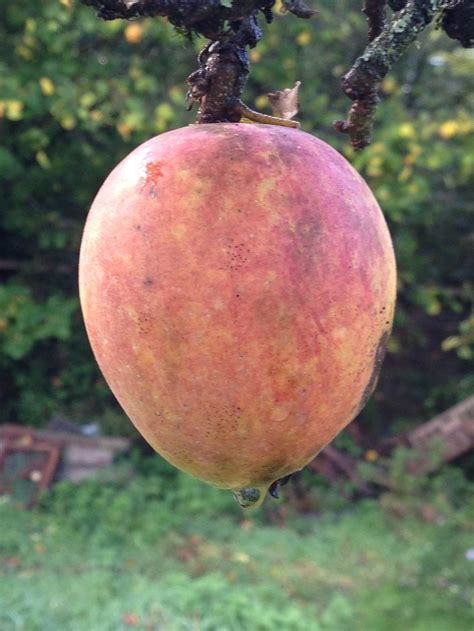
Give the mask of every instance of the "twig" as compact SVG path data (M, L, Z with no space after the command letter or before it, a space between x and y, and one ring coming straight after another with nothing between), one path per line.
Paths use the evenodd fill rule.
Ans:
M345 93L353 102L347 121L335 121L334 126L338 131L349 134L351 142L355 149L361 149L370 144L374 118L377 104L379 100L378 91L380 84L393 65L397 61L408 46L416 39L419 34L433 19L442 0L408 0L404 8L395 16L387 27L368 46L363 53L356 61L351 69L342 79L342 86Z
M317 11L308 6L304 0L283 0L282 5L283 12L290 12L299 17L305 19L309 19L318 13Z
M57 274L70 274L74 269L74 265L47 263L29 260L1 259L0 262L0 272L21 272L37 274L50 273Z

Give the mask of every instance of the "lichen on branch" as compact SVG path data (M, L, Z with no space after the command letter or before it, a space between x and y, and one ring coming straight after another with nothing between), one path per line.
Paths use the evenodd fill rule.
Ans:
M438 14L443 19L443 28L449 36L459 39L463 46L472 46L474 42L474 0L388 0L388 5L395 12L391 20L384 25L386 0L365 0L363 10L368 20L369 45L342 79L342 89L353 102L347 120L334 122L334 126L338 131L349 134L351 143L356 150L361 149L370 144L375 114L379 100L379 87L384 78L408 47Z

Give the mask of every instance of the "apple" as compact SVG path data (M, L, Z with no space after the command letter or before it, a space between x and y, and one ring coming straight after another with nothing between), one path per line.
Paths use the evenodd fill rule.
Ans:
M213 485L236 491L243 504L259 503L272 483L302 468L360 412L374 388L392 325L396 291L396 269L391 239L381 211L367 184L341 155L324 142L302 131L269 125L221 123L190 126L159 135L134 150L109 175L94 200L85 226L80 257L80 296L85 323L94 354L110 388L133 423L154 449L175 466Z

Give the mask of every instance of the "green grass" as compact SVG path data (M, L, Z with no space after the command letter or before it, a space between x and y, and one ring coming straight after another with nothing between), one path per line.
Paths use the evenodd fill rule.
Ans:
M465 483L451 485L452 478L441 478L420 496L384 496L381 501L366 501L346 506L344 512L324 511L318 515L299 516L291 510L282 518L290 502L276 504L250 518L239 510L225 492L214 490L181 474L173 475L166 468L160 473L112 482L94 481L77 486L62 484L43 500L41 509L31 512L19 510L7 499L0 500L0 631L117 631L134 628L149 631L470 631L474 626L474 562L466 559L466 551L474 546L472 527L472 490Z

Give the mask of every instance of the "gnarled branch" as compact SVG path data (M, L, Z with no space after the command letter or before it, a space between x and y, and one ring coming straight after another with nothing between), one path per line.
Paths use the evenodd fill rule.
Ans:
M85 5L96 7L99 18L108 19L159 16L166 17L172 24L190 34L197 33L211 40L198 57L199 68L188 77L188 96L191 106L194 101L199 103L197 122L201 123L222 122L236 122L251 111L242 104L241 97L247 78L249 70L248 48L254 47L263 34L257 21L260 12L269 23L272 18L272 10L275 0L235 0L228 6L223 4L218 0L81 0ZM302 17L309 17L313 12L300 0L293 2L287 2L288 9ZM274 120L278 124L296 126L290 121L280 121L267 117L268 121Z
M342 86L345 93L353 102L347 121L336 121L334 125L337 130L349 134L352 145L357 149L361 149L370 144L375 113L379 99L378 94L380 84L391 68L410 44L416 39L419 34L433 19L439 7L440 0L408 0L404 8L394 16L390 23L386 27L368 46L363 53L356 61L349 72L342 79Z

